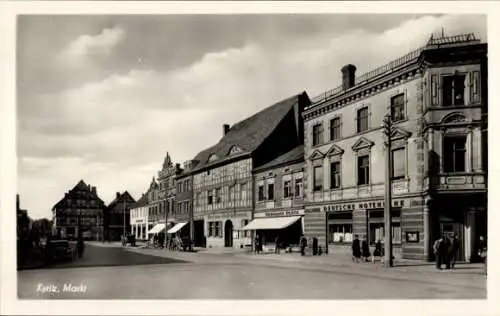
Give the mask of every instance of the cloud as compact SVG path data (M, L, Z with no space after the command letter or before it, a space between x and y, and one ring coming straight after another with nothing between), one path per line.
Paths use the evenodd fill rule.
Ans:
M117 28L103 29L99 34L94 36L88 35L82 35L67 45L64 49L61 54L64 59L72 60L76 58L84 58L92 56L107 55L111 53L113 48L125 38L125 33L123 29L116 27Z
M486 20L473 16L424 16L408 20L392 28L379 32L362 29L353 29L342 34L333 36L324 31L315 36L300 38L277 45L269 45L253 40L246 40L241 46L206 52L201 58L188 65L167 70L131 67L119 73L69 89L24 98L18 124L18 151L21 161L19 168L21 194L30 197L26 207L41 215L81 178L97 186L103 196L112 198L115 191L128 189L138 194L144 191L161 164L167 149L175 161L181 162L191 158L199 151L217 142L222 135L222 123L232 124L275 102L306 89L310 97L335 87L340 83L340 68L349 62L358 66L358 75L401 56L424 44L432 32L440 32L443 26L448 34L473 31L486 38ZM111 29L93 37L81 37L68 46L67 52L71 51L74 56L90 56L98 53L113 56L112 47L122 40L125 33ZM40 184L44 187L45 195L39 193Z

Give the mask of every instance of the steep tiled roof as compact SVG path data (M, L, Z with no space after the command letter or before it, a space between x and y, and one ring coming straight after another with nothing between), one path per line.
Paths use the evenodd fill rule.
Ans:
M108 209L111 209L116 206L119 202L123 202L125 201L131 205L135 204L136 202L134 198L127 192L129 191L126 191L122 194L121 194L117 197L109 204Z
M282 165L288 163L292 163L297 162L304 159L304 145L301 145L297 147L286 153L263 165L258 168L254 169L255 172L261 171Z
M81 191L88 192L89 196L96 199L100 205L101 206L105 206L105 204L103 200L99 198L99 196L91 190L92 187L88 185L82 180L81 179L73 189L69 190L68 194L70 197L76 192ZM52 209L57 208L65 207L65 203L64 203L68 197L66 195L54 205Z
M198 153L194 159L198 162L193 171L199 170L230 158L247 155L251 153L260 146L263 142L275 129L285 116L299 101L300 94L298 94L274 104L268 107L248 118L233 125L225 136L216 144ZM229 157L229 151L233 145L237 145L241 151ZM208 158L214 153L218 158L208 163Z
M133 204L132 208L137 208L145 206L147 206L149 201L148 200L148 195L146 194L142 194L142 195L137 202Z

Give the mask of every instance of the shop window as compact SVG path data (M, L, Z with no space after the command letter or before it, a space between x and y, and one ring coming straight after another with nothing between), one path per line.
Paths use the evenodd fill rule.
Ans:
M213 193L210 189L208 192L207 203L208 205L212 205L213 203Z
M405 148L397 148L399 149L392 150L392 179L400 179L405 177L405 165L406 159Z
M314 169L313 190L316 191L321 191L323 188L323 170L322 166L315 166Z
M287 180L289 181L284 181L284 185L283 186L284 190L283 194L284 198L290 198L292 195L291 181Z
M339 117L335 118L330 121L330 140L332 141L340 139L341 135L340 133L341 131L341 121Z
M366 156L362 156L358 157L358 185L368 185L369 183L369 155L364 155Z
M466 148L466 136L455 136L451 137L447 135L444 139L443 153L444 161L443 166L444 172L450 173L457 172L465 172Z
M392 120L393 122L397 122L405 119L405 106L404 93L401 93L391 98L391 114Z
M269 185L268 183L268 187L267 194L268 200L274 200L274 183L270 183Z
M251 233L247 230L242 230L242 237L244 238L249 237L249 233ZM244 228L247 224L248 226L249 221L247 219L243 219L241 223L241 227Z
M351 224L330 224L329 227L329 242L332 243L348 243L352 242L353 238L353 225Z
M443 76L443 106L455 106L464 105L465 76L466 75L455 75L451 76Z
M322 143L323 143L323 127L321 123L313 126L313 146L316 146Z
M259 185L258 188L258 201L263 201L265 199L264 194L264 185Z
M375 244L379 239L383 244L384 240L384 223L370 223L370 227L369 242L371 244ZM397 245L401 244L401 227L400 223L392 223L392 243Z
M341 173L340 162L332 162L330 165L330 173L331 171L330 180L330 188L332 189L336 189L340 188L341 182Z
M303 187L302 179L300 177L299 179L295 179L295 184L294 189L295 197L302 197L302 193Z
M218 221L214 222L209 222L209 237L222 237L222 222Z
M366 107L359 109L357 112L357 132L359 133L368 130L368 118L369 116L368 107Z

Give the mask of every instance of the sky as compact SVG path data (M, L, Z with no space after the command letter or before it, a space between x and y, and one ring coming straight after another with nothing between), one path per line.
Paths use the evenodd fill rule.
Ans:
M443 29L447 35L473 31L486 42L486 17L479 15L363 15L346 14L284 15L252 15L62 16L22 16L18 18L17 35L17 129L18 185L22 208L27 209L32 218L51 217L51 208L81 179L96 187L100 197L108 204L115 196L115 192L128 190L137 200L157 175L167 150L174 162L181 163L192 158L200 151L216 143L222 136L222 125L235 123L278 101L304 91L311 97L340 85L340 68L347 63L355 64L359 75L423 46L432 33L438 34Z

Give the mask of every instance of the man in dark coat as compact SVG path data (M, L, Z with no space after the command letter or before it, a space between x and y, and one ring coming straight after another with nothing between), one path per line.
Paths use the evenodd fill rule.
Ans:
M355 238L352 243L352 257L353 261L359 262L359 260L361 256L361 252L359 236L355 234Z
M440 270L446 256L446 249L445 242L443 236L440 236L435 242L433 248L434 253L436 257L436 268Z
M370 257L371 256L369 247L368 242L366 236L363 239L362 244L362 248L361 246L363 260L367 263Z
M278 254L280 253L280 239L278 235L275 239L275 253Z
M456 235L452 235L451 239L450 240L450 244L448 250L448 261L451 268L452 269L456 268L455 267L456 262L458 254L459 248L459 241Z
M315 236L313 239L312 246L313 252L313 256L316 256L318 253L318 240Z
M451 261L450 250L452 246L452 243L450 237L445 237L444 242L444 260L446 269L449 270L451 267Z
M301 256L305 256L305 249L307 246L307 240L305 236L302 236L300 240L300 246L301 252Z
M79 234L77 238L77 247L78 257L81 258L83 254L84 250L84 242L83 238L81 234Z

